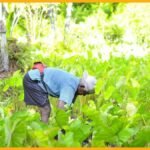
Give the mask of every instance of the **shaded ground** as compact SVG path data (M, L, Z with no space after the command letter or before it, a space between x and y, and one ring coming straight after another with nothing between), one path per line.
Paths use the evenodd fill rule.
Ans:
M16 62L17 61L11 60L10 61L9 66L9 70L7 71L4 70L0 70L0 79L10 77L13 73L14 72L17 70L18 70L18 68Z

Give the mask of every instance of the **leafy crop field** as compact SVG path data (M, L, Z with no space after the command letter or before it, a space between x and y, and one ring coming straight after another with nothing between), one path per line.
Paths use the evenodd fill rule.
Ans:
M86 69L96 76L98 80L96 87L96 94L89 96L82 96L77 99L73 106L67 108L67 111L59 110L56 107L55 99L50 99L52 107L52 113L48 125L41 123L39 116L35 108L26 108L22 103L22 74L18 71L14 73L12 77L0 82L2 95L6 97L2 102L3 106L0 110L1 114L0 125L0 146L30 146L71 147L92 146L92 147L115 146L122 146L137 147L149 146L150 138L150 98L150 90L149 85L150 81L149 74L150 64L149 62L150 58L148 57L140 59L132 57L127 59L123 58L112 57L109 61L105 62L98 61L95 59L90 58L90 61L82 58L77 60L76 64L88 64ZM80 69L74 68L80 75ZM70 63L70 65L74 64L72 57ZM9 97L14 102L10 103Z
M70 4L25 4L21 5L12 3L4 5L6 10L7 50L9 55L10 67L13 71L9 77L0 79L0 147L150 147L150 52L149 20L150 8L150 4L139 4L104 3ZM95 94L84 96L79 96L74 104L67 106L65 111L57 108L57 98L48 97L52 108L51 116L47 125L40 121L40 116L36 107L30 106L25 106L23 99L24 97L22 82L23 76L32 66L33 62L39 60L44 62L47 66L61 68L81 78L83 70L87 70L89 73L97 78L97 83L95 89ZM72 16L67 15L67 11L72 10ZM69 23L66 26L65 21L71 18ZM49 14L53 9L54 18Z

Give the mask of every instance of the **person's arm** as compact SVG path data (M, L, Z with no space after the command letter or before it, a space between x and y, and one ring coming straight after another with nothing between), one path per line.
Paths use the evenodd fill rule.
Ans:
M65 109L65 104L71 105L72 102L76 92L72 87L68 86L64 86L64 88L63 86L60 92L60 95L58 101L58 105L57 103L58 108L63 109Z
M59 100L58 101L57 107L61 109L64 109L64 105L67 103L63 102L65 101Z

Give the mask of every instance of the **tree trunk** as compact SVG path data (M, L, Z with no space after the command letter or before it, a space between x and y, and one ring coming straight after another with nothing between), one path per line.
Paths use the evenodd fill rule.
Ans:
M0 64L1 62L0 67L0 72L4 71L8 71L9 67L8 54L6 50L6 32L5 27L3 21L3 16L4 18L3 14L2 3L0 3Z
M55 32L55 22L56 16L55 11L55 7L56 6L52 5L49 10L49 13L51 25L51 29Z
M51 27L52 33L51 31L51 35L53 39L54 41L56 37L56 16L57 16L56 12L56 8L55 4L51 4L53 5L50 5L48 13L50 18Z
M66 12L65 26L65 27L64 31L65 29L64 34L64 42L65 40L70 28L70 23L72 11L72 3L68 3L67 5Z

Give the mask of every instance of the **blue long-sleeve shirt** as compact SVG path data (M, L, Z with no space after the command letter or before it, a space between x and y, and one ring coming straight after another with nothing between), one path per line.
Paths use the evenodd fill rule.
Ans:
M69 73L63 70L55 68L51 68L49 67L44 69L44 79L43 79L47 87L47 90L48 94L52 95L59 98L59 100L61 100L65 102L70 105L71 104L78 87L80 80L80 79L72 74ZM41 81L40 73L38 69L34 69L36 70L30 70L28 73L31 79L33 80L37 80L39 81L39 85L44 91L45 89Z

